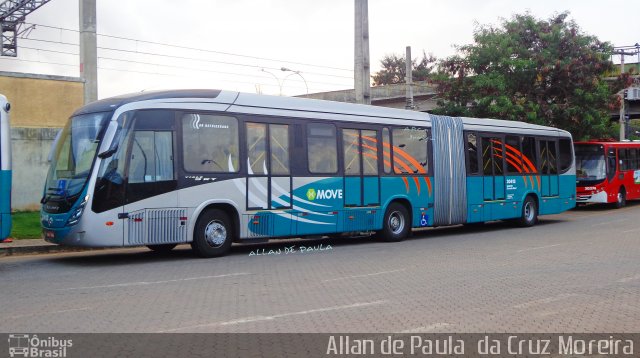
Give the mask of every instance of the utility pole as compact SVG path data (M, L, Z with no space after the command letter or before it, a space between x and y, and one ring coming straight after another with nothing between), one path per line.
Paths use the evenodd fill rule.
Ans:
M619 136L621 141L626 139L626 129L625 102L624 94L621 94L621 104L619 117L620 131ZM621 58L620 71L621 76L624 72L624 65L625 55L634 55L636 52L626 52L622 49L614 51L614 54L619 54Z
M356 98L356 103L367 104L371 104L370 77L369 39L368 20L368 0L355 0L355 53L354 57L355 65L354 77L355 83L354 83Z
M80 40L80 76L84 82L84 105L97 100L97 60L96 11L96 0L79 0Z
M406 67L406 75L405 79L406 85L406 102L405 109L411 110L415 109L414 102L412 84L412 63L411 50L411 46L406 46L406 55L405 59Z

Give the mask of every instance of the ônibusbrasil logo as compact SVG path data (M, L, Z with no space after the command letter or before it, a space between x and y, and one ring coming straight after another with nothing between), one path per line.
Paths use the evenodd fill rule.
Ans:
M307 190L306 195L309 201L313 201L317 199L319 200L324 199L343 199L343 189L324 189L316 190L312 188Z
M27 357L31 358L46 357L57 357L62 358L67 356L67 349L73 347L73 341L70 339L58 339L54 337L48 336L45 338L38 337L38 335L22 334L10 334L8 339L9 347L9 356L13 358L16 357Z

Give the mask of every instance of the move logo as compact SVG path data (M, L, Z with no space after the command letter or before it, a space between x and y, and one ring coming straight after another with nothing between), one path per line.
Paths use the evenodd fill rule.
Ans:
M307 191L306 195L309 201L329 199L343 199L343 189L334 189L316 190L311 188Z

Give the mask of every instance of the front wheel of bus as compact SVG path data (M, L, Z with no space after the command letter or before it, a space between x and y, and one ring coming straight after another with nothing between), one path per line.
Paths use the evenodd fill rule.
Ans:
M625 206L626 206L626 191L624 187L620 187L619 191L617 195L617 199L615 205L616 208L621 208Z
M396 242L405 239L409 234L411 227L408 211L405 206L397 203L390 204L385 213L383 225L383 229L378 233L381 239L388 242Z
M202 257L208 258L221 256L227 253L231 246L233 239L233 227L231 221L226 213L218 209L211 209L202 213L198 219L194 231L194 237L191 246L195 253Z
M533 226L537 223L538 215L538 211L537 204L534 198L530 196L527 196L523 204L522 209L522 213L521 217L519 221L520 226L527 227Z

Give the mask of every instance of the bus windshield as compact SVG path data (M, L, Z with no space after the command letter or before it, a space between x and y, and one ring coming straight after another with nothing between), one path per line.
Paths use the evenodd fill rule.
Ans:
M575 154L576 160L576 178L578 182L587 182L594 183L602 181L606 178L606 165L604 149L600 146L577 146Z
M102 112L81 115L72 117L62 131L56 146L46 181L46 196L52 199L58 197L69 198L77 195L81 192L88 177L105 128L112 112Z

